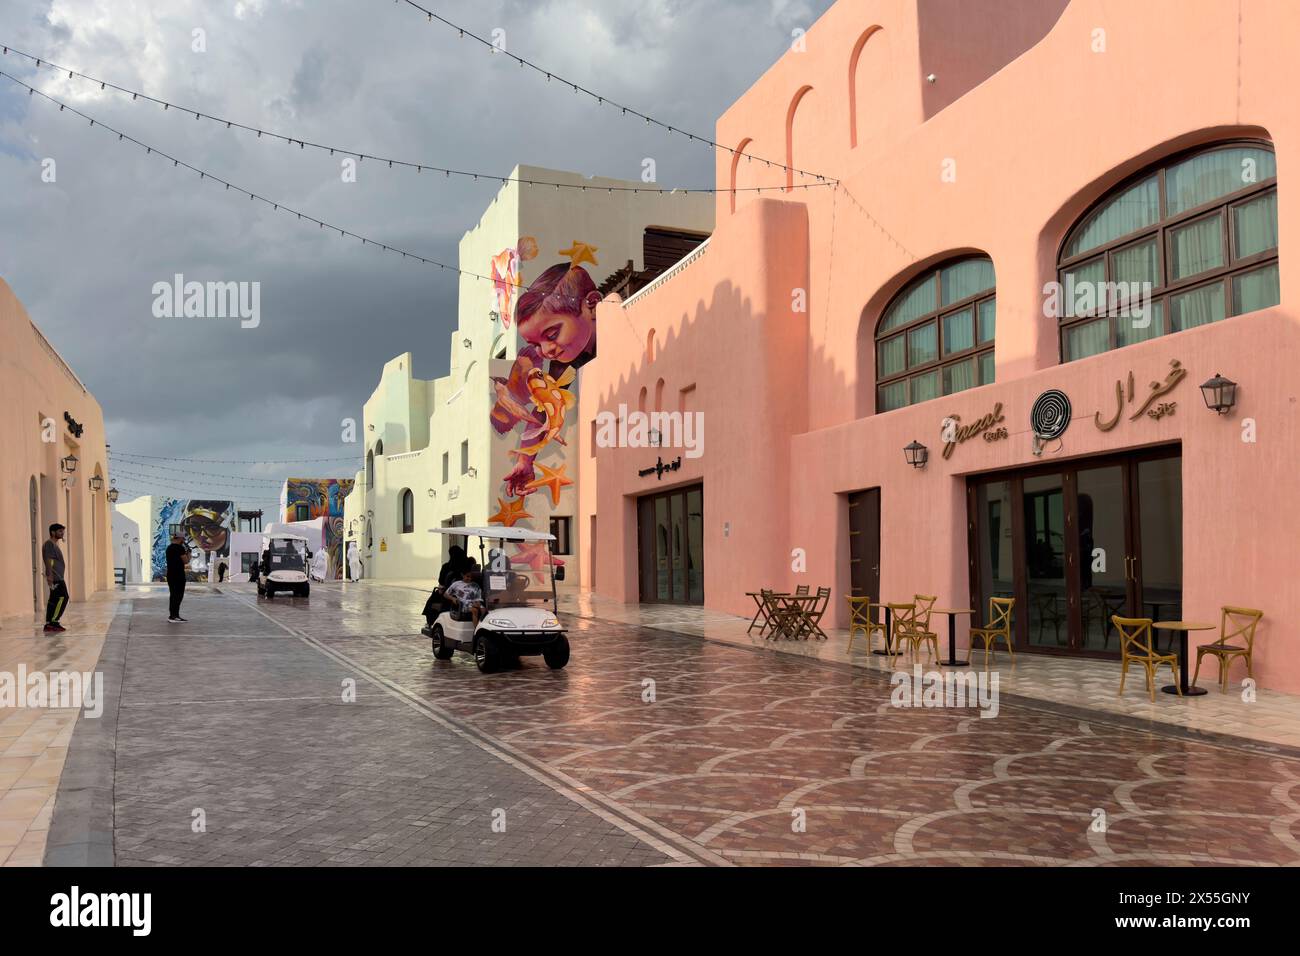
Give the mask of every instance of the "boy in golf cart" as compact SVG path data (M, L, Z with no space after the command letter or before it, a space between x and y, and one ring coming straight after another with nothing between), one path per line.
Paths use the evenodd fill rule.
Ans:
M483 605L481 587L476 580L477 573L475 565L471 564L465 567L460 580L454 582L447 587L444 593L446 598L454 602L462 614L471 614L474 627L477 628L480 614Z

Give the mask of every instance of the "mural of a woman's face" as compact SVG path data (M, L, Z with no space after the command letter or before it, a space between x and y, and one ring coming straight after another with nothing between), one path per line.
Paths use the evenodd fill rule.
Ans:
M566 363L575 361L589 345L594 331L594 305L584 305L579 316L541 309L519 324L520 333L525 340L536 346L546 358Z

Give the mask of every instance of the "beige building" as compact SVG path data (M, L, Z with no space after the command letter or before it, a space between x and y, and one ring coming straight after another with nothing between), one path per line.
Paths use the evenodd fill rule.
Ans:
M43 613L47 592L39 554L51 523L63 523L67 529L62 548L66 559L66 581L72 602L111 585L112 546L109 515L107 457L103 417L99 404L30 318L8 285L0 278L0 442L0 602L0 617Z
M529 352L531 328L521 332L516 310L522 296L556 271L573 270L588 295L606 291L630 279L643 281L707 237L713 228L714 208L710 195L631 192L647 184L518 165L511 179L586 187L580 190L510 182L503 185L476 225L465 233L459 244L459 268L494 281L462 274L458 299L458 325L450 337L449 374L430 381L414 377L410 352L386 363L378 386L363 408L365 455L353 492L344 500L345 553L355 545L367 578L428 578L437 572L449 542L428 530L433 527L485 525L513 521L515 526L552 531L569 580L577 581L578 529L576 407L550 416L542 440L521 420L512 424L492 419L502 382L521 380L520 354ZM533 459L536 490L520 489L519 450L540 447ZM579 379L552 362L553 381L539 384L576 395ZM529 394L519 402L540 418Z

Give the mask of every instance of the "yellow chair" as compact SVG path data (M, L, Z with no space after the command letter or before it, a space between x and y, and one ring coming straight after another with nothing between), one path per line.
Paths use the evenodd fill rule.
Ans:
M1156 651L1153 644L1152 620L1148 618L1127 618L1113 615L1111 620L1119 634L1121 643L1122 674L1119 693L1122 697L1129 664L1134 661L1144 667L1148 689L1153 703L1155 699L1154 676L1159 665L1168 663L1178 695L1182 696L1177 670L1178 658L1176 654L1161 654Z
M917 609L916 621L917 625L916 639L913 644L923 641L933 646L934 658L937 662L941 656L939 650L938 637L936 633L932 631L930 625L932 610L937 601L937 596L917 594L914 597Z
M865 597L857 597L850 595L847 599L850 612L850 639L847 650L851 652L853 641L858 632L864 633L868 643L868 652L871 652L871 634L877 631L885 637L885 628L883 624L872 619L871 613L873 608L878 608L882 605L872 603L869 596Z
M887 605L892 615L892 650L891 667L895 666L905 644L909 646L911 655L915 661L919 644L930 643L932 638L937 658L937 638L924 627L921 611L915 603L892 603Z
M1234 657L1244 657L1248 677L1253 677L1253 646L1257 625L1264 615L1261 610L1229 606L1222 606L1220 639L1197 648L1197 660L1193 686L1196 686L1203 657L1208 653L1218 660L1221 690L1226 693L1228 669ZM1240 638L1245 647L1226 644L1230 638Z
M999 636L1005 641L1008 651L1014 662L1014 651L1011 638L1011 625L1012 613L1015 603L1015 598L989 597L989 624L985 626L972 626L970 629L972 650L974 641L977 637L983 642L985 654L985 665L987 669L996 640Z

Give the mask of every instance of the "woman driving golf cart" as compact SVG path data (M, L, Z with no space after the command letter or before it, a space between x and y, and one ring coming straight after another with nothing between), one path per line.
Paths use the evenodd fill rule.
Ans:
M527 529L491 527L430 529L436 533L479 538L479 550L485 561L481 570L469 563L470 570L461 570L461 580L432 595L425 611L428 615L435 597L453 604L421 632L430 637L436 659L449 660L457 650L472 653L481 672L491 672L513 663L523 656L542 655L549 668L562 669L569 659L569 643L557 619L555 581L563 579L563 566L555 566L550 548L553 535ZM486 540L494 546L489 554L484 554Z

